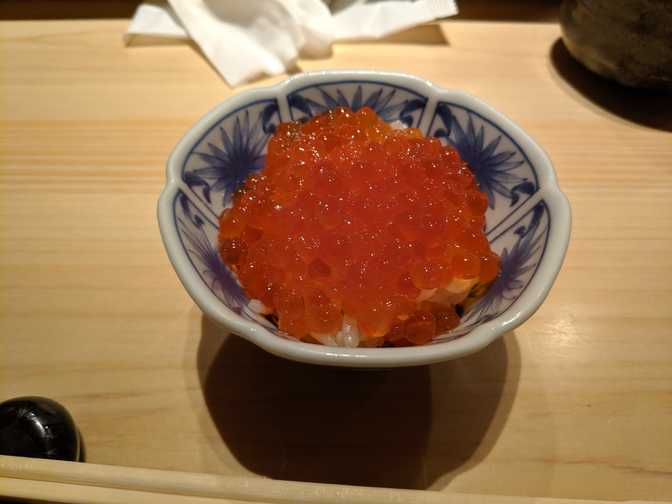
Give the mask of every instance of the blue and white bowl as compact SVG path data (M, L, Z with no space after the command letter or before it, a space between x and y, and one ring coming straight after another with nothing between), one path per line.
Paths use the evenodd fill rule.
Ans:
M445 90L415 76L369 71L327 71L297 75L275 86L247 91L224 101L193 126L175 148L167 163L167 184L159 199L158 216L161 233L168 255L182 283L203 312L233 332L276 355L313 364L359 367L392 367L418 365L456 358L481 349L504 333L520 325L536 311L546 297L561 266L569 241L571 222L569 202L559 188L551 162L542 149L516 124L483 102L463 92ZM217 250L218 218L236 190L250 173L263 168L267 143L279 123L313 116L340 105L355 109L368 105L389 123L398 120L455 147L469 165L490 203L486 216L486 235L503 262L501 274L484 296L463 318L460 326L424 346L404 348L336 348L300 342L283 333L248 307L248 300L236 278L220 259Z

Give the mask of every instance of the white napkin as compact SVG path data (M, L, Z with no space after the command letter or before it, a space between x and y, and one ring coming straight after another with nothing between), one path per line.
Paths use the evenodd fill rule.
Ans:
M172 0L159 3L144 3L139 6L128 28L125 38L128 44L137 35L193 39L213 65L230 85L234 86L264 74L273 75L282 73L291 68L298 56L321 56L329 54L332 41L347 39L376 38L439 18L457 14L455 0Z

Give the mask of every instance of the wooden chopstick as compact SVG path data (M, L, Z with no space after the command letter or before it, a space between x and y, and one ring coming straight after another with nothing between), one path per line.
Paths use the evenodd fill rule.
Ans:
M0 455L0 496L62 503L85 504L318 504L402 504L607 504L615 501L601 501L445 493L433 491L421 491L282 481L255 477L241 477L199 473L193 473L14 457ZM654 504L650 501L628 501L632 504Z
M0 477L0 496L41 501L52 503L85 504L224 504L252 504L252 501L244 501L206 497L157 493L106 487L88 486L73 484L13 478L6 478Z
M78 487L83 502L116 502L114 492L121 490L155 494L157 500L140 502L162 502L166 495L227 499L231 501L260 502L267 504L337 504L350 503L354 504L395 503L443 504L454 502L447 494L431 491L419 491L281 481L255 477L222 476L213 474L180 472L149 469L4 456L0 456L0 496L30 498L25 495L14 495L10 479L32 481L37 492L51 484L50 491L54 492L50 499L59 502L78 502L61 498L60 493L71 499L71 487ZM110 489L105 496L98 492L99 488ZM93 500L95 493L95 498L112 500ZM24 492L30 490L23 485Z

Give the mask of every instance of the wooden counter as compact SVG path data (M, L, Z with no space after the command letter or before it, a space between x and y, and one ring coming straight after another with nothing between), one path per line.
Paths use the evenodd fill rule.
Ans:
M44 395L62 402L73 414L85 439L87 459L96 463L236 475L266 475L274 478L485 494L614 499L672 499L672 98L628 92L591 76L570 59L559 40L559 26L551 22L453 20L412 30L384 42L339 44L330 59L299 61L300 69L371 68L404 71L479 96L521 125L547 150L574 211L573 234L566 262L548 299L533 319L475 356L427 367L371 373L308 367L272 357L206 321L178 282L161 244L155 214L156 200L164 182L164 162L175 143L200 116L233 92L192 46L183 44L125 48L121 40L127 19L22 20L0 22L0 400L21 395ZM282 78L272 78L251 85L266 85Z

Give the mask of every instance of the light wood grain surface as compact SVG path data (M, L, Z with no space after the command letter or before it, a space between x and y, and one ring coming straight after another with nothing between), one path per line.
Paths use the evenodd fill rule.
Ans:
M454 20L413 30L384 43L338 44L331 59L300 61L300 69L371 68L405 71L479 96L521 125L548 151L574 210L573 236L566 261L551 294L537 314L520 328L473 357L422 368L367 373L309 367L271 357L206 321L180 285L162 248L155 216L156 201L163 184L165 159L178 139L206 111L237 90L230 89L191 45L124 47L120 36L128 23L125 19L2 20L0 29L0 399L29 394L53 397L71 410L85 439L87 459L96 463L222 474L468 493L590 499L672 499L672 99L631 93L593 78L567 58L555 23ZM273 77L250 86L280 81Z

